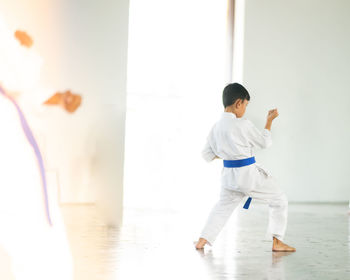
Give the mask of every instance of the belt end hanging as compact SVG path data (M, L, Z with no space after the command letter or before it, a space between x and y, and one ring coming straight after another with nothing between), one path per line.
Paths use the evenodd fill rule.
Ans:
M245 203L243 207L244 209L248 209L250 205L252 199L250 196Z

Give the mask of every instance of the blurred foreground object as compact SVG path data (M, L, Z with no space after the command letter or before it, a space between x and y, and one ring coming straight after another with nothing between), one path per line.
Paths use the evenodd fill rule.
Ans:
M6 253L11 267L12 279L21 280L33 279L38 280L73 280L73 261L59 204L58 195L58 183L57 174L51 173L46 196L42 193L47 191L42 185L48 173L44 168L44 154L39 151L40 142L33 138L46 136L50 131L43 131L43 134L38 133L38 128L32 113L27 120L27 112L31 113L42 106L43 101L47 99L47 93L52 94L52 90L46 91L40 83L40 72L42 64L42 59L32 46L34 40L25 32L8 28L0 15L0 83L1 87L0 102L0 125L2 133L0 139L0 168L1 172L0 181L0 219L1 223L0 238L0 246ZM72 110L78 106L71 106L72 101L69 97L65 103L68 109ZM44 206L49 206L51 222L48 218Z
M29 48L33 45L33 41L31 37L24 31L18 30L16 30L14 34L16 39L19 41L21 45Z
M67 112L71 113L75 112L80 105L81 105L81 101L82 99L80 95L74 94L69 90L66 91L62 93L58 92L56 93L43 103L46 105L56 105L60 106L66 110ZM16 30L14 34L15 37L21 45L28 48L32 47L33 43L33 39L31 37L27 32L20 30Z
M67 112L72 113L76 111L77 109L81 104L82 98L81 96L77 94L73 94L70 90L68 90L63 93L58 92L54 94L54 95L44 102L45 105L58 105L64 108Z

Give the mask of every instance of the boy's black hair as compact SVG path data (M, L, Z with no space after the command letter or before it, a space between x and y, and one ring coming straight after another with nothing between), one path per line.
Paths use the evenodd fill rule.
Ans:
M226 86L223 91L223 95L222 100L223 98L223 104L225 108L235 103L236 100L239 99L245 100L245 99L249 101L250 100L250 96L247 90L241 84L237 83L231 83Z

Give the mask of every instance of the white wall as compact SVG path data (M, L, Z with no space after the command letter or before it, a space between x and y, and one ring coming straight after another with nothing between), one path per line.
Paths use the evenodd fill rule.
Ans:
M245 0L245 23L243 80L251 94L251 103L246 114L256 125L263 128L267 111L277 106L281 115L275 121L272 128L274 144L267 150L258 153L257 159L273 172L292 201L346 201L350 197L349 184L350 131L349 127L350 117L349 71L350 59L350 18L348 14L350 7L350 1L342 0L323 1L317 0L295 0L291 1L269 0Z
M129 0L112 0L94 1L78 0L74 1L62 0L53 1L39 0L6 0L0 2L0 10L6 22L10 27L27 31L34 39L34 47L44 59L42 74L42 83L56 91L70 90L83 96L83 106L73 115L69 115L58 109L51 109L44 124L33 124L33 129L44 130L38 135L43 137L48 168L59 171L61 202L97 202L107 221L111 223L120 222L122 211L125 114L126 108L126 83L128 20Z

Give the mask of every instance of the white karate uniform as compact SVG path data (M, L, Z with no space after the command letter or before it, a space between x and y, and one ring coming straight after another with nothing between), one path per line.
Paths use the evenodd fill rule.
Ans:
M233 211L244 197L249 196L254 200L258 200L268 203L269 207L269 220L268 233L283 241L287 223L287 215L288 203L286 195L281 191L276 181L267 170L257 163L251 165L235 168L227 168L223 167L221 175L221 192L219 200L212 210L204 227L200 236L208 241L209 245L212 245ZM222 159L227 160L235 160L248 158L254 156L253 148L268 148L272 143L270 130L264 129L262 132L254 126L252 122L244 118L237 118L235 114L228 112L224 112L221 118L212 128L207 138L207 142L201 154L206 161L211 161L217 156Z
M49 225L46 215L41 177L37 160L32 147L27 140L22 128L17 111L12 103L2 95L0 95L0 126L1 130L0 147L0 168L1 172L0 185L0 250L4 249L9 256L12 265L11 269L15 279L72 279L72 263L69 246L63 221L57 201L50 184L48 184L50 215L53 226Z
M0 168L1 172L0 181L0 250L5 251L9 258L11 273L15 280L28 279L36 279L40 280L49 279L73 279L72 258L65 230L64 224L57 201L57 197L52 197L53 192L48 181L48 195L52 225L50 226L46 217L42 181L37 158L32 147L28 141L22 127L18 113L13 103L0 93L0 127L1 131L0 144ZM41 58L31 50L22 47L14 37L10 29L2 22L0 16L0 39L2 43L0 47L0 86L9 93L18 92L17 101L22 98L21 94L29 93L32 89L36 92L35 88L39 79ZM40 104L44 101L47 96L41 94ZM32 100L40 100L33 96ZM0 267L0 275L2 275L1 271L4 267Z

